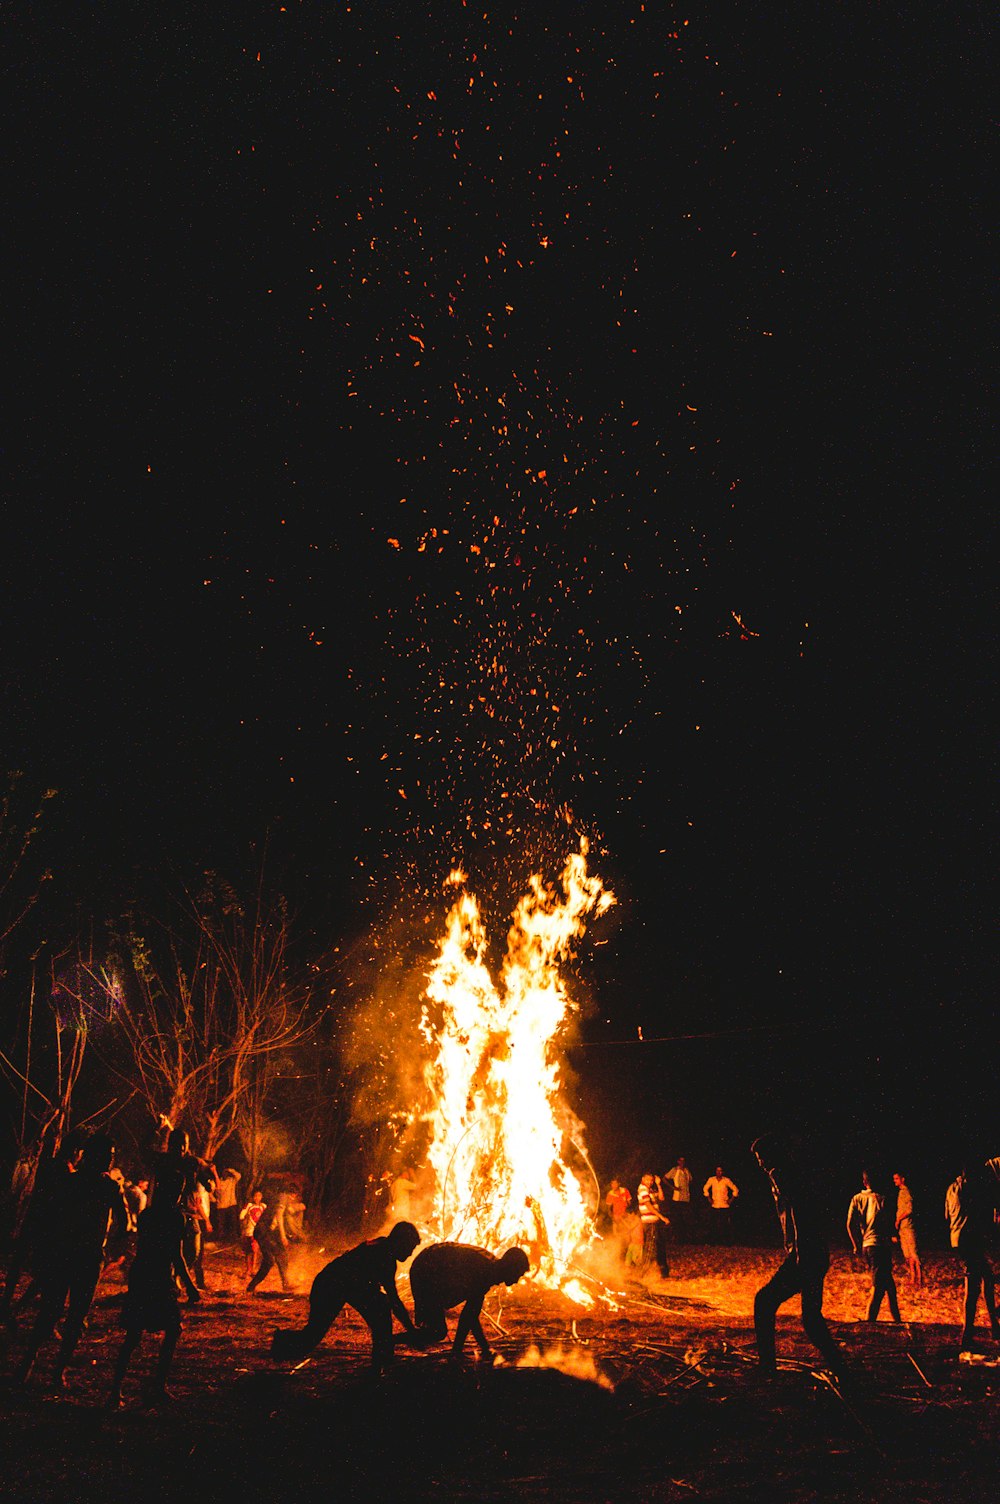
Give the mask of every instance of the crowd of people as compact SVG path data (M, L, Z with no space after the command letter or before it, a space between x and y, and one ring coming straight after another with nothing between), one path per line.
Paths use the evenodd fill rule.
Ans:
M612 1180L604 1201L605 1216L614 1242L627 1266L643 1275L654 1269L665 1275L669 1268L666 1250L669 1242L683 1243L701 1240L716 1244L730 1244L733 1239L732 1216L740 1190L719 1163L701 1188L707 1222L702 1222L692 1196L694 1178L685 1158L680 1155L673 1167L662 1175L648 1172L641 1177L635 1195L617 1179Z
M766 1135L752 1146L756 1161L769 1177L787 1257L772 1279L758 1292L755 1302L755 1332L762 1369L774 1370L774 1329L777 1309L794 1294L801 1294L803 1327L833 1373L842 1372L841 1358L822 1313L823 1286L829 1265L829 1235L812 1176L787 1144ZM666 1174L643 1173L635 1193L614 1178L604 1198L605 1215L618 1255L638 1279L668 1274L667 1241L690 1242L698 1225L692 1199L693 1175L684 1158L680 1157ZM913 1193L902 1170L892 1173L891 1186L874 1172L864 1169L861 1189L850 1198L845 1225L853 1254L864 1261L872 1277L866 1320L873 1323L887 1301L892 1321L902 1323L893 1268L897 1245L913 1291L921 1288L923 1277L916 1232ZM946 1190L944 1213L950 1245L962 1261L965 1279L960 1358L978 1357L975 1335L978 1304L984 1302L993 1341L1000 1341L993 1272L988 1252L993 1225L1000 1221L1000 1157L963 1168ZM732 1241L731 1217L740 1191L719 1163L701 1187L709 1221L702 1225L709 1242L727 1244Z
M15 1311L33 1311L17 1364L16 1382L26 1384L44 1347L59 1332L51 1382L62 1387L103 1271L111 1264L129 1262L120 1341L107 1402L117 1407L131 1359L149 1332L161 1338L146 1400L155 1403L166 1395L166 1380L181 1331L180 1299L197 1304L205 1287L204 1250L208 1238L241 1245L247 1293L253 1293L275 1268L284 1292L293 1290L291 1251L304 1237L305 1204L294 1182L253 1188L241 1206L239 1170L217 1167L192 1153L187 1133L162 1117L145 1153L147 1174L131 1182L114 1167L114 1145L107 1135L70 1136L39 1166L24 1218L9 1254L0 1314L8 1330L17 1330ZM446 1311L461 1307L451 1352L460 1354L470 1334L484 1358L492 1355L479 1318L487 1291L499 1284L511 1286L530 1271L529 1254L515 1246L498 1258L485 1249L450 1242L432 1243L415 1255L422 1238L411 1220L396 1215L413 1190L412 1171L395 1175L390 1217L381 1236L364 1241L326 1265L312 1282L308 1323L299 1331L276 1331L271 1349L274 1359L298 1361L315 1348L346 1304L359 1313L371 1332L373 1366L381 1370L392 1356L394 1318L412 1346L426 1348L447 1336ZM813 1172L786 1142L765 1135L752 1146L756 1161L769 1179L785 1249L785 1260L754 1298L754 1327L760 1366L766 1376L775 1372L775 1318L781 1304L800 1294L803 1328L833 1375L843 1374L842 1356L823 1315L823 1287L829 1263L829 1232ZM677 1243L698 1234L692 1198L696 1181L683 1156L667 1172L643 1174L634 1193L615 1178L603 1200L612 1242L629 1278L667 1272L664 1233ZM922 1281L912 1193L903 1173L892 1175L893 1194L874 1172L866 1169L847 1209L846 1228L853 1252L865 1261L872 1281L866 1320L875 1321L886 1300L893 1321L901 1320L892 1262L897 1244L914 1290ZM948 1188L944 1207L951 1245L964 1265L965 1289L960 1357L974 1359L977 1306L984 1301L993 1339L1000 1340L989 1239L1000 1214L1000 1158L963 1168ZM731 1215L740 1191L719 1163L702 1186L707 1231L717 1244L732 1241ZM411 1259L412 1317L396 1289L397 1265Z

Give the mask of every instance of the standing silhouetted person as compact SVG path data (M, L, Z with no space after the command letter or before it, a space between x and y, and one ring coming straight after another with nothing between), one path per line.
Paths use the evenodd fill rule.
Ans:
M989 1160L984 1166L966 1165L946 1191L945 1216L949 1226L950 1243L963 1260L965 1275L963 1326L960 1353L975 1353L974 1334L978 1302L981 1294L990 1320L993 1339L1000 1340L1000 1322L996 1307L994 1273L986 1251L1000 1192L1000 1158Z
M96 1135L87 1142L77 1171L65 1180L57 1204L52 1207L52 1233L46 1247L37 1252L35 1274L42 1299L18 1375L19 1382L26 1382L42 1344L51 1336L69 1301L61 1332L61 1340L52 1381L56 1388L64 1383L64 1371L76 1348L100 1277L109 1230L123 1237L128 1223L127 1207L120 1186L109 1174L115 1150L109 1137Z
M148 1158L153 1177L151 1200L164 1213L171 1212L177 1240L177 1255L175 1266L190 1303L197 1303L201 1297L187 1257L192 1249L191 1203L200 1188L209 1192L214 1184L214 1176L208 1164L190 1152L189 1135L185 1130L173 1127L166 1116L161 1115Z
M775 1320L778 1308L795 1294L801 1293L802 1328L837 1376L842 1372L842 1357L822 1314L823 1285L829 1264L829 1247L820 1212L810 1192L810 1186L787 1147L771 1135L764 1135L751 1146L758 1163L769 1177L787 1257L771 1279L756 1294L754 1306L755 1335L761 1371L769 1377L776 1373Z
M175 1214L169 1206L153 1205L141 1213L138 1220L136 1255L129 1272L128 1291L122 1315L125 1335L118 1355L107 1406L115 1409L121 1402L121 1388L131 1358L146 1331L163 1333L155 1375L144 1391L150 1404L167 1397L166 1379L181 1329L175 1273L177 1250Z
M870 1323L876 1321L883 1301L887 1296L893 1322L901 1322L897 1292L892 1270L894 1217L880 1186L874 1185L868 1171L862 1171L863 1189L852 1197L847 1215L847 1230L855 1255L864 1257L871 1273L872 1285L866 1320Z
M364 1242L328 1263L314 1279L310 1293L310 1313L306 1327L300 1330L275 1331L271 1346L271 1357L280 1360L300 1360L319 1344L345 1305L353 1307L368 1325L372 1338L372 1367L382 1370L391 1359L393 1350L392 1317L396 1316L406 1331L412 1335L415 1327L396 1289L397 1264L405 1262L420 1243L420 1235L412 1223L400 1222L386 1235Z
M424 1342L438 1342L447 1336L446 1310L462 1305L451 1351L453 1356L461 1354L467 1335L471 1332L483 1358L490 1359L492 1354L479 1319L486 1293L497 1284L512 1286L529 1271L528 1255L518 1247L509 1248L499 1259L480 1247L451 1243L441 1243L423 1249L414 1260L409 1274L418 1335Z
M11 1248L7 1263L5 1287L0 1302L0 1318L13 1327L13 1311L16 1306L26 1303L39 1291L34 1271L40 1261L44 1263L47 1251L58 1232L65 1186L79 1164L85 1140L78 1132L66 1137L52 1155L40 1159L35 1172L34 1182L21 1224ZM15 1298L20 1277L25 1268L31 1271L31 1280L20 1297Z

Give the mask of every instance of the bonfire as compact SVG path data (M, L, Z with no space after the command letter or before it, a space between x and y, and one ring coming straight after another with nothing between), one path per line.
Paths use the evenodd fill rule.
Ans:
M576 1010L563 974L590 917L603 914L616 900L587 869L587 842L567 859L557 887L534 875L514 911L500 974L495 981L486 960L488 942L477 901L460 870L450 874L448 885L457 890L427 982L421 1029L430 1051L424 1075L432 1105L426 1117L431 1141L427 1156L435 1176L435 1234L443 1239L476 1243L496 1251L517 1242L528 1251L538 1279L583 1298L583 1288L570 1285L569 1272L575 1250L591 1235L595 1195L580 1124L563 1098L563 1055Z

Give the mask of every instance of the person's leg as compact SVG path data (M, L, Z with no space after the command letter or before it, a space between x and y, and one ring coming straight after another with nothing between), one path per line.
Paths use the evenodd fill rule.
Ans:
M74 1353L89 1312L101 1273L100 1262L74 1270L69 1287L69 1307L63 1327L61 1343L53 1375L53 1383L57 1386L63 1382L63 1374Z
M467 1300L460 1311L452 1352L456 1355L462 1351L467 1335L471 1332L484 1358L492 1355L479 1320L485 1295L481 1294Z
M40 1282L41 1298L39 1308L27 1342L25 1353L17 1372L17 1382L24 1383L28 1379L40 1349L52 1334L63 1311L70 1288L70 1277L68 1273L49 1273Z
M143 1327L127 1329L116 1360L111 1386L106 1402L107 1407L113 1409L121 1405L121 1389L132 1356L141 1343L143 1334Z
M275 1261L268 1244L258 1243L260 1251L260 1263L256 1272L247 1284L247 1293L251 1293L256 1290L263 1280L274 1266Z
M180 1314L175 1312L171 1320L166 1324L157 1359L156 1369L147 1391L150 1398L162 1398L167 1396L166 1381L181 1331Z
M278 1268L283 1290L287 1290L291 1288L290 1266L291 1260L290 1252L287 1246L280 1243L274 1248L274 1259Z
M866 1314L866 1321L871 1322L876 1321L886 1292L878 1250L870 1248L865 1251L865 1260L869 1270L871 1280L870 1297Z
M963 1328L960 1345L962 1351L971 1349L974 1344L975 1321L979 1295L983 1283L982 1270L982 1260L976 1255L969 1255L964 1257L965 1279L963 1309Z
M790 1255L767 1283L758 1290L754 1302L754 1321L756 1345L761 1369L772 1374L776 1369L775 1338L775 1320L778 1308L800 1288L797 1261Z
M982 1283L984 1300L990 1321L992 1336L1000 1339L1000 1322L997 1311L995 1292L995 1282L993 1269L988 1256L983 1256L983 1278Z
M341 1311L348 1298L348 1291L338 1270L331 1273L332 1266L328 1266L315 1277L310 1293L310 1310L306 1326L300 1330L277 1331L272 1338L271 1353L275 1359L299 1360L315 1349L322 1340Z
M351 1296L350 1303L368 1325L372 1341L371 1365L377 1371L383 1371L393 1359L392 1313L387 1299L379 1293L367 1290L359 1297Z
M899 1306L897 1289L892 1268L892 1252L888 1249L885 1260L885 1287L891 1315L894 1322L901 1323L902 1319Z
M822 1311L823 1289L827 1264L808 1268L801 1270L802 1308L802 1324L806 1335L821 1354L829 1367L839 1377L843 1370L843 1356L832 1336Z

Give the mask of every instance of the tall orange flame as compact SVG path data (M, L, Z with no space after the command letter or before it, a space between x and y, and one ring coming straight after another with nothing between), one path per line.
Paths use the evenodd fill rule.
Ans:
M573 1251L589 1231L590 1219L580 1177L587 1174L565 1160L570 1124L579 1128L561 1097L560 1048L574 1007L559 969L586 928L586 916L603 914L616 900L586 868L587 842L567 858L558 889L534 875L514 912L498 986L484 961L487 941L476 898L463 889L447 916L445 933L428 977L421 1028L433 1054L424 1073L431 1100L429 1161L436 1175L436 1218L438 1236L499 1249L517 1241L526 1248L545 1282L560 1282ZM464 886L464 874L455 872L448 882Z

